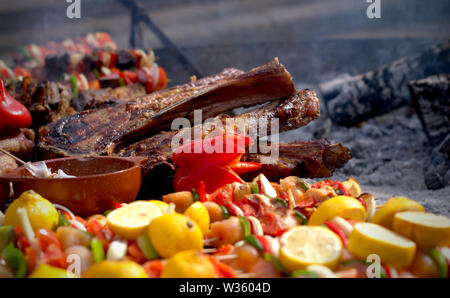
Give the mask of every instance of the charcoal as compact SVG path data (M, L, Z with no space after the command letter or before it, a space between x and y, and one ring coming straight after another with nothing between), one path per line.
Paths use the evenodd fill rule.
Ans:
M431 144L436 145L443 141L446 136L450 133L450 74L441 74L432 76L419 80L410 82L409 87L413 104L418 114L426 134Z
M319 88L326 103L328 114L332 119L336 123L347 126L352 126L364 121L372 117L384 114L396 108L409 104L411 101L407 83L412 80L416 80L440 73L450 73L450 40L445 43L432 47L420 54L415 56L407 57L397 60L390 64L382 66L376 70L355 76L349 76L339 77L331 81L320 84Z
M450 184L450 134L448 134L444 140L437 146L432 150L432 156L430 161L427 165L425 171L425 183L427 188L435 190L446 186Z

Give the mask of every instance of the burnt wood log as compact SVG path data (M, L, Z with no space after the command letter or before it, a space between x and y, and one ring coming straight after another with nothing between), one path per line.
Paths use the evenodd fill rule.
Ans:
M410 97L408 89L408 82L441 73L450 73L450 40L444 43L432 47L420 54L415 56L407 57L397 60L390 64L382 66L376 70L355 76L350 76L337 78L329 82L320 84L319 88L326 103L328 114L335 123L348 126L355 125L371 117L377 116L388 112L399 107L410 103Z
M428 189L438 189L450 185L450 133L440 144L433 149L430 161L426 164L425 173L425 183Z
M409 86L412 102L422 123L425 132L431 144L435 146L442 142L446 136L450 133L450 74L442 74L415 81L410 82Z

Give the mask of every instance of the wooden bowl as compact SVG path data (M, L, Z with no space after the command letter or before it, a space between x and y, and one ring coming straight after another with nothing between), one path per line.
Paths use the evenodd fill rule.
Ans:
M35 191L51 202L64 205L77 215L84 217L94 214L102 213L114 207L114 203L127 203L136 199L141 185L141 173L140 164L148 159L145 157L119 157L99 156L85 158L73 157L54 159L44 161L49 169L54 173L61 168L66 174L76 176L72 178L35 178L22 166L0 177L0 207L6 200L9 193L9 183L12 183L16 198L23 192L30 189Z

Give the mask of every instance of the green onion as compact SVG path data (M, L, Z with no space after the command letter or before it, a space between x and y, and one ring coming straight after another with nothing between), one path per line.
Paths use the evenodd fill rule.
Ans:
M297 270L292 273L292 277L297 278L301 277L312 278L318 278L318 275L314 272L313 272L306 270Z
M99 239L95 238L91 241L90 245L92 250L93 257L95 262L98 263L104 260L105 256L105 255L102 243Z
M231 215L230 214L228 210L225 206L221 205L219 205L222 210L224 219L226 219L230 218Z
M26 277L27 271L27 264L24 256L22 252L18 249L14 247L13 243L9 243L3 250L2 253L2 257L6 262L8 266L14 269L16 273L15 274L16 278L22 278Z
M380 265L380 270L381 268L380 273L380 278L388 278L387 272L386 271L384 267Z
M437 250L433 248L429 251L429 253L431 257L438 267L439 269L439 277L442 278L447 278L448 274L448 267L444 256Z
M74 98L75 97L77 97L79 93L79 88L77 79L75 75L73 74L72 74L69 79L72 85L72 90Z
M241 224L242 228L244 232L244 237L251 235L251 227L250 223L247 218L243 216L239 216L239 220Z
M259 187L257 183L258 182L253 182L248 184L250 184L250 189L252 194L259 194Z
M70 226L70 224L66 218L63 214L59 213L59 218L58 227L63 226Z
M309 185L303 180L301 178L297 177L297 179L300 185L304 191L307 191L309 189Z
M285 274L287 274L288 271L282 266L278 259L273 255L269 253L265 253L264 255L264 259L267 261L271 262L277 270L284 273Z
M308 224L308 220L305 215L298 211L294 211L294 214L299 218L302 223L302 225L306 225Z
M0 229L0 251L4 249L8 244L12 242L13 244L15 241L15 235L14 228L11 226L1 226Z
M102 78L101 77L100 73L98 69L94 69L93 72L96 78L98 79Z
M200 197L198 193L195 188L192 188L192 194L194 203L195 202L200 200Z
M147 260L157 259L160 257L159 256L152 244L147 233L143 234L137 238L137 244L140 249Z
M282 205L283 207L288 208L288 204L287 204L286 200L285 200L281 198L277 198L273 199L276 200L274 201Z
M258 251L262 252L264 250L262 245L260 241L253 235L249 235L245 237L245 242L255 247Z

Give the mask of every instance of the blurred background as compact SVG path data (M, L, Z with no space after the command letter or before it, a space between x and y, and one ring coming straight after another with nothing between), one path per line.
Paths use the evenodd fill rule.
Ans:
M397 195L408 196L421 202L429 210L450 214L450 97L449 88L450 48L448 43L450 36L450 0L380 0L381 18L369 19L365 11L371 3L363 0L142 0L139 12L147 15L155 25L181 52L201 77L213 74L227 67L235 67L245 71L278 57L292 75L297 87L316 89L322 101L322 117L305 127L281 135L281 141L304 140L323 138L342 143L352 149L353 159L332 179L346 179L351 175L362 183L364 191L371 191L381 200ZM50 40L58 42L100 31L108 32L120 48L129 48L132 28L137 32L137 46L144 49L153 48L161 66L166 70L170 86L187 82L193 73L155 33L142 23L133 28L130 11L122 0L81 0L81 19L68 19L66 9L70 4L62 0L1 0L0 5L0 59L12 64L12 54L18 46L32 43L43 44ZM433 128L426 124L439 122L439 137L433 141L429 138ZM444 75L415 85L416 89L408 89L412 80L420 80L435 74ZM420 117L422 113L421 102L429 106L428 122ZM370 111L362 113L356 122L353 112L361 107ZM345 107L347 96L358 104ZM441 45L437 53L429 48ZM344 115L335 113L342 110L347 111ZM347 116L350 122L342 125ZM344 78L342 83L335 81L339 78Z
M318 83L325 76L343 72L355 74L367 71L406 55L421 51L429 45L450 36L450 2L445 0L422 1L418 0L381 0L381 19L368 19L366 9L370 4L363 0L150 0L142 0L142 4L146 12L174 43L180 47L202 74L207 75L231 66L246 69L265 63L276 56L287 66L297 83ZM2 0L0 4L0 59L11 61L11 54L20 45L32 43L41 44L50 40L59 41L85 35L90 32L107 31L122 49L129 46L130 28L130 12L116 0L81 0L81 19L68 19L65 12L69 4L62 0ZM142 26L143 48L154 48L173 83L185 82L189 76L173 59L153 32Z

